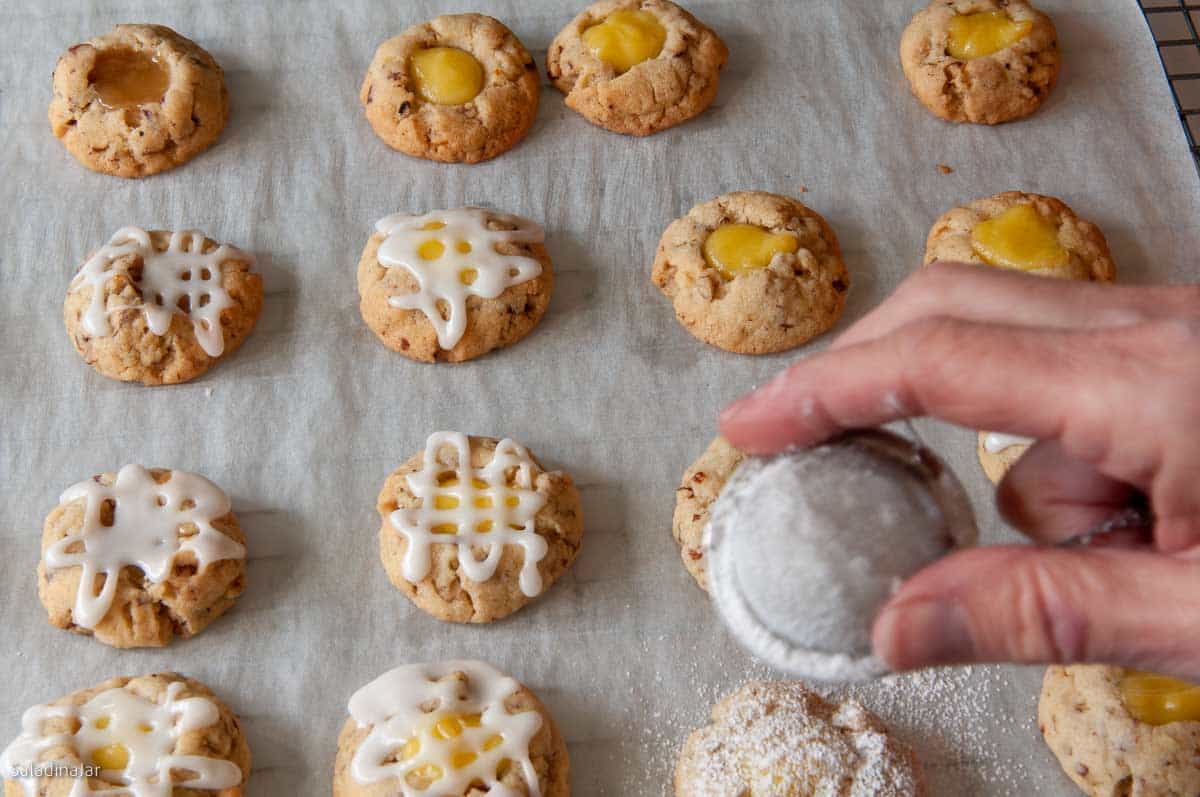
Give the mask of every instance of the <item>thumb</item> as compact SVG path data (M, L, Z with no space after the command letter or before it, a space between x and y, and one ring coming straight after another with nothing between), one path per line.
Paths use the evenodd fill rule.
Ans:
M1200 679L1200 634L1196 633L1200 607L1200 561L1139 550L1097 549L1073 550L1021 546L979 548L954 554L923 570L907 582L876 619L873 638L876 653L897 670L971 662L1059 663L1103 662Z

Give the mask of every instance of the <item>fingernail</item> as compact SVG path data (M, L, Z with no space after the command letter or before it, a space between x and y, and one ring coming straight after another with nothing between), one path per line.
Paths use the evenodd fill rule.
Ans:
M959 605L935 600L902 604L886 608L877 619L874 631L874 645L876 654L895 670L904 670L922 667L969 662L975 660L975 645L970 633L966 614Z

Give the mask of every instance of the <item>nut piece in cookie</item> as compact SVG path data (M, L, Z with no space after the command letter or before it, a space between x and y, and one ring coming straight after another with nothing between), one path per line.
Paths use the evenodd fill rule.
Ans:
M527 134L535 119L541 83L532 57L508 27L488 16L473 13L441 16L410 28L379 46L360 89L360 99L372 128L387 145L406 154L437 161L474 163L490 159L512 148Z
M391 670L356 692L349 701L349 717L340 733L333 777L333 797L373 797L380 795L411 797L432 794L460 797L483 794L562 796L569 795L569 760L564 740L547 710L529 688L480 661L448 661L439 663L406 665Z
M126 465L117 474L105 473L67 489L45 521L42 539L42 557L38 567L38 593L53 625L86 635L117 648L156 647L168 644L173 636L192 637L231 607L245 587L245 538L225 494L204 477L191 473Z
M1025 0L936 0L916 14L903 35L900 50L901 63L915 96L934 114L948 121L987 124L997 124L1028 116L1040 107L1056 83L1062 60L1053 21Z
M1088 795L1103 797L1118 795L1142 795L1146 797L1177 797L1200 793L1200 686L1170 678L1108 666L1076 665L1049 667L1046 673L1038 707L1038 724L1046 742L1070 778Z
M80 163L95 171L130 178L162 172L186 162L212 144L222 131L228 116L228 93L221 68L207 51L163 25L122 24L106 34L72 46L58 59L53 78L54 95L48 111L51 129Z
M236 715L203 684L172 672L142 676L113 678L94 687L80 690L48 704L31 707L22 718L22 732L4 751L0 764L6 795L86 795L101 794L158 795L207 793L220 797L240 797L251 770L250 751Z
M728 50L719 37L691 14L668 0L601 0L585 8L553 39L546 58L549 78L566 96L566 104L596 125L618 133L649 135L677 125L705 111L717 94L720 70L728 59Z
M98 372L110 378L153 385L186 382L207 371L219 358L237 349L249 334L262 310L262 278L251 270L254 258L233 246L217 243L195 230L170 232L126 227L116 232L109 242L87 258L70 283L64 305L64 323L76 351Z
M379 221L360 258L357 276L362 318L386 346L414 360L425 362L462 362L516 342L530 333L546 311L553 286L553 271L541 228L531 220L478 208L464 208L417 215L396 214Z
M841 314L850 281L835 234L824 218L793 198L763 192L734 192L700 204L668 226L660 240L651 280L672 300L678 321L697 338L727 351L746 354L774 353L794 348L831 328Z
M706 552L703 540L705 527L708 523L711 506L730 477L745 458L744 454L732 446L722 436L714 439L703 453L686 471L676 492L676 503L672 525L673 537L681 547L681 556L685 567L702 589L708 591L708 580Z
M580 550L583 532L580 496L571 478L561 471L546 472L526 449L513 441L469 436L454 432L436 432L428 438L425 451L412 457L389 476L378 497L377 507L381 518L380 555L390 581L424 611L441 620L464 623L486 623L510 615L543 593L570 567Z
M683 746L675 769L674 784L677 797L748 795L767 797L819 794L872 795L876 797L919 797L926 793L921 767L912 750L894 738L879 719L852 700L834 706L798 682L752 682L725 698L713 710L711 724L692 733Z

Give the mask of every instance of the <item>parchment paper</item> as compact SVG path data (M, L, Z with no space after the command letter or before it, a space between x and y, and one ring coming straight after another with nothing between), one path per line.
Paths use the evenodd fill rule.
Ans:
M327 795L337 733L351 692L398 663L454 657L486 658L535 688L551 709L569 742L575 794L658 795L667 789L676 748L718 697L763 670L736 649L681 566L669 529L677 479L714 434L717 409L805 352L756 359L725 354L691 339L647 277L662 228L696 202L741 187L797 194L831 221L843 243L854 284L841 329L879 302L920 260L927 231L939 213L964 201L1014 187L1057 195L1104 228L1124 281L1197 278L1198 186L1147 29L1133 0L1045 1L1059 27L1067 61L1061 85L1033 120L993 129L945 125L913 101L897 62L898 39L917 2L688 1L693 11L719 31L733 51L715 106L699 120L642 141L603 132L569 111L547 84L535 129L519 148L484 166L440 166L394 154L373 135L358 106L357 88L377 44L414 23L447 12L482 10L508 23L544 65L544 48L584 0L482 0L309 2L8 1L0 9L1 182L0 393L3 403L0 583L5 655L0 658L0 738L16 736L22 709L114 676L174 668L211 684L243 717L256 762L249 794ZM249 589L235 608L198 638L158 651L119 652L48 626L34 587L41 524L63 487L131 461L200 471L227 489L250 540ZM390 587L377 558L375 496L386 475L440 428L514 438L578 479L586 515L585 551L571 572L541 600L507 621L480 628L439 625ZM504 351L458 367L414 364L383 348L359 319L353 269L374 222L388 213L458 206L478 202L543 222L558 278L551 310L530 339ZM124 225L199 228L255 252L266 281L267 301L257 329L240 351L193 384L152 389L102 379L77 359L61 326L61 304L68 280L85 255ZM182 169L136 182L92 174L74 162L47 129L51 71L61 50L127 20L166 23L209 49L226 69L233 115L218 145ZM1071 794L1034 726L1038 669L985 668L912 676L855 690L919 750L937 795ZM997 522L971 432L926 424L922 434L952 463L973 494L988 543L1015 538Z

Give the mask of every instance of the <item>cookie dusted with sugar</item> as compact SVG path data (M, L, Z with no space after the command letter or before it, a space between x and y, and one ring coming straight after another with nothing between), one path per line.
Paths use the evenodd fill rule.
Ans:
M694 732L684 744L676 766L674 781L676 797L729 797L736 794L758 797L790 797L794 795L843 795L847 797L917 797L926 794L921 766L911 750L892 735L879 719L852 700L835 706L797 682L757 682L748 684L721 701L713 710L711 724Z
M53 133L79 162L93 171L130 178L150 175L179 166L210 146L219 137L228 117L229 99L222 69L207 51L169 28L159 25L121 24L108 33L71 47L58 59L53 78L53 98L49 108L49 120Z
M692 207L686 216L671 223L661 237L652 271L652 280L673 303L678 320L695 337L718 348L741 354L766 354L795 348L833 327L842 312L850 281L835 233L823 217L796 199L784 196L754 191L730 193Z
M673 537L680 546L684 566L702 589L708 590L707 557L703 539L711 508L726 483L740 464L744 461L745 455L722 437L715 438L696 461L687 469L677 490L672 526Z
M251 770L251 754L236 715L203 684L171 672L144 676L115 678L88 689L80 690L51 703L30 708L22 716L22 732L0 756L0 769L7 797L117 795L124 797L178 797L189 796L240 797Z
M939 218L928 235L924 262L951 261L995 266L1047 277L1109 283L1115 279L1116 269L1105 237L1097 226L1078 217L1067 204L1053 197L1016 191L1010 191L974 201L949 211ZM1034 441L1009 434L981 432L978 445L978 457L985 472L991 481L998 483Z
M902 67L918 100L935 115L948 121L995 125L1025 117L1037 111L1055 86L1062 62L1054 21L1025 0L936 0L915 15L902 36L900 51Z
M168 644L173 636L192 637L231 607L245 586L245 539L225 493L197 474L127 465L117 473L104 473L66 489L45 522L42 538L42 557L38 569L38 593L53 625L87 635L116 648L155 647Z
M483 661L448 661L438 663L405 665L389 671L354 694L349 701L349 717L339 736L333 781L333 797L427 797L471 797L485 793L499 797L565 797L570 793L568 753L563 738L547 710L528 688Z
M472 13L441 16L413 27L379 46L362 84L359 96L367 117L376 134L391 147L408 155L437 161L474 163L491 159L515 146L528 132L536 116L541 83L532 56L507 26L489 16Z
M1200 792L1200 685L1148 673L1095 665L1051 666L1046 672L1038 709L1039 729L1067 775L1087 794L1096 797L1135 795L1142 797L1182 797Z
M396 214L379 220L356 269L362 318L386 346L414 360L425 362L463 362L523 339L539 322L547 309L553 287L553 270L540 225L523 218L473 207L416 215Z
M381 559L391 582L423 610L441 620L468 623L487 623L507 616L543 593L571 566L581 547L583 531L580 496L570 476L560 471L545 471L526 449L512 440L472 437L457 432L438 432L429 437L424 451L412 457L388 477L378 497Z
M217 360L235 350L251 332L261 311L263 298L262 276L252 271L253 257L229 244L219 244L195 230L169 232L127 227L117 231L108 243L85 259L70 283L64 304L64 323L74 347L88 364L106 377L152 385L186 382L206 372Z
M547 53L547 72L552 83L566 95L565 104L594 124L615 132L645 136L675 126L703 112L716 98L720 72L728 58L728 50L718 35L681 7L667 0L602 0L585 8L555 37Z

